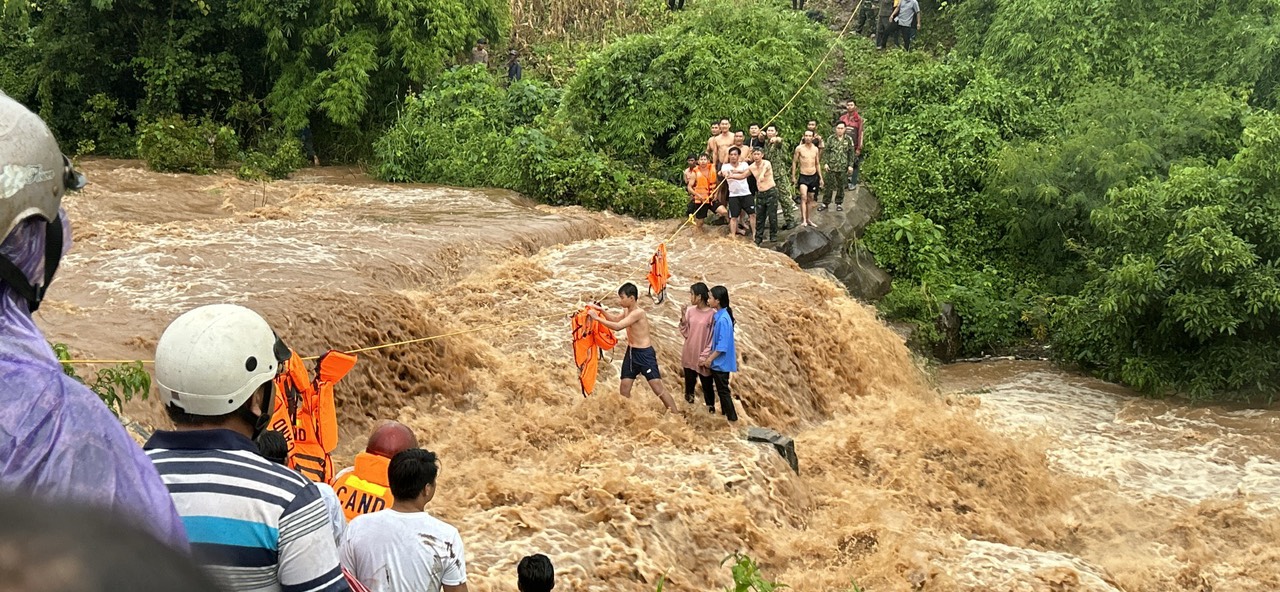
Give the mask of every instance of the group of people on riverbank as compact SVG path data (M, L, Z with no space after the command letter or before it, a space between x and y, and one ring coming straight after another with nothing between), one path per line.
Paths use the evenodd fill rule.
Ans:
M845 191L857 186L866 127L855 102L850 99L827 137L823 137L816 120L809 120L799 143L792 147L779 133L776 125L751 124L746 132L733 130L731 120L727 117L711 123L711 135L703 153L689 155L683 175L685 189L689 196L686 214L693 217L698 229L713 214L727 222L729 236L745 235L761 247L765 241L776 242L779 230L778 215L782 214L784 231L796 227L795 207L800 209L799 226L817 227L812 213L827 210L834 203L836 211L843 211ZM778 184L774 176L778 166L789 172L790 183Z

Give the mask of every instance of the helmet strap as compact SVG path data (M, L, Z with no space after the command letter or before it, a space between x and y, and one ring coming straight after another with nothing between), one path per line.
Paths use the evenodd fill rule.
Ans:
M46 223L44 278L42 284L32 285L25 273L7 257L0 256L0 281L14 289L28 304L31 314L37 311L58 268L62 254L64 238L60 215Z
M255 441L267 428L270 422L273 405L274 391L274 381L270 381L265 384L260 411L260 413L254 422L253 437Z

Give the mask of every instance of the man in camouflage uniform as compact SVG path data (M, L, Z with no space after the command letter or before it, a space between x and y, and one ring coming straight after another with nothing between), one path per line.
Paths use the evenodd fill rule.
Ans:
M766 129L763 149L766 160L770 161L775 170L789 171L791 166L791 154L785 141L778 135L777 126L769 125ZM778 193L778 204L782 210L783 224L782 229L787 230L795 227L797 223L793 195L796 187L792 184L784 182L777 185Z
M823 153L823 163L827 178L823 203L819 208L820 211L825 210L830 206L834 192L837 211L842 211L846 185L854 163L855 139L847 134L845 123L841 122L836 125L835 135L827 139L826 148Z
M855 30L857 35L864 35L864 33L870 37L874 37L877 25L880 3L878 0L861 0L857 8L857 22Z

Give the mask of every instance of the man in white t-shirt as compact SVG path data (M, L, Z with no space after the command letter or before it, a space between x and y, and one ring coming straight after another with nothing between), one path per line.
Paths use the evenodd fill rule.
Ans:
M749 165L741 160L741 149L735 146L728 151L728 162L721 167L721 173L725 180L728 191L728 201L727 206L720 206L717 211L720 216L729 218L729 237L737 237L737 231L738 217L742 214L747 214L753 223L755 216L754 197L750 190L750 185L747 179L751 175Z
M394 502L390 509L355 517L346 528L340 548L341 564L373 592L467 592L464 548L457 529L427 513L424 507L434 496L439 468L436 455L428 450L413 448L395 454L388 467L388 478Z

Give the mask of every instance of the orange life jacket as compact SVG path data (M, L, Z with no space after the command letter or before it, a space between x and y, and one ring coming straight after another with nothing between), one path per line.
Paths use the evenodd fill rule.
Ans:
M668 281L671 276L668 266L667 255L665 244L659 244L657 250L651 259L648 277L650 295L657 297L656 303L661 304L664 300Z
M328 483L333 477L331 454L337 445L338 433L334 387L356 364L356 356L331 350L318 359L316 377L313 381L301 359L294 351L286 362L284 370L275 380L276 397L270 428L283 433L289 445L288 465L314 481Z
M617 340L612 331L588 315L588 309L584 307L572 317L571 322L575 363L577 365L580 384L584 397L593 392L597 376L598 366L603 350L610 350L617 345Z
M694 177L693 200L699 204L709 204L711 201L711 193L717 179L712 165L709 164L705 166L695 166L693 171Z
M337 477L332 484L342 507L345 516L348 522L358 516L382 510L390 507L394 501L389 485L388 470L390 459L362 451L356 457L353 469Z

